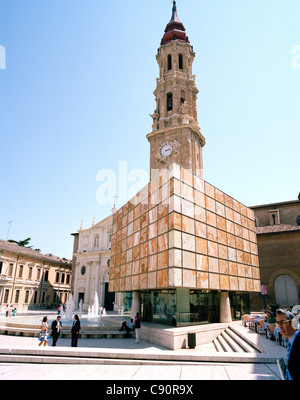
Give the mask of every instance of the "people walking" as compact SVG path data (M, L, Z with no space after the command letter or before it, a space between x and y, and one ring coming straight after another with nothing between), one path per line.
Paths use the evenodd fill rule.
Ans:
M49 339L48 328L48 318L49 317L45 316L42 321L42 323L40 329L41 329L40 332L38 340L40 341L39 346L41 346L44 342L44 346L46 346Z
M134 326L136 337L136 342L134 343L139 343L140 341L140 317L139 312L137 312L135 318L134 322Z
M76 315L78 314L74 315L74 319L73 324L71 331L72 338L71 341L71 347L77 347L78 340L79 334L80 328L81 330L80 321L78 315Z
M60 332L62 328L61 318L59 314L56 319L52 322L52 327L51 325L52 331L52 335L53 341L52 346L56 346L56 343L60 334Z

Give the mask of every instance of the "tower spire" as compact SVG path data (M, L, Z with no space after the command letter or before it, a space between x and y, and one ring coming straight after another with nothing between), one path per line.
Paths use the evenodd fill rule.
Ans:
M172 14L171 19L167 25L164 32L164 35L161 41L161 45L164 45L168 43L173 40L177 40L181 42L188 43L189 43L189 40L186 34L184 25L182 23L179 19L177 12L177 8L176 1L174 0L173 3Z
M169 23L176 21L176 22L180 22L177 14L177 8L176 1L174 0L173 2L172 15L171 19Z

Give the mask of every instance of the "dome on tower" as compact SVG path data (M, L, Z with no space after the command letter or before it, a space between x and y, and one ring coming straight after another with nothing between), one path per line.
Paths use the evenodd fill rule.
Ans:
M174 40L180 41L185 43L189 43L189 40L186 34L186 32L184 26L180 20L179 19L177 14L177 10L176 1L173 1L172 16L170 21L166 26L164 35L161 41L161 45L164 45Z

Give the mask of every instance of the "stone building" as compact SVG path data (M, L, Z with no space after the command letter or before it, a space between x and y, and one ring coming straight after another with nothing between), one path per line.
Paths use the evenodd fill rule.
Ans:
M57 257L51 254L44 255L32 249L23 247L11 242L0 240L0 304L1 310L5 309L7 304L12 305L19 311L30 309L56 308L61 303L67 303L71 290L72 268L71 260Z
M281 307L299 304L300 282L300 198L297 200L268 204L251 207L255 214L256 228L261 275L261 283L266 287L267 295L264 299L262 295L255 294L251 294L251 310L257 310L268 304L277 304Z
M141 311L143 320L168 324L211 322L230 322L232 318L239 318L241 313L249 311L249 292L260 292L260 275L254 217L253 211L203 179L202 149L206 142L198 123L196 110L197 90L192 68L195 54L177 13L176 3L174 0L171 20L166 27L157 56L159 75L155 92L156 108L153 114L152 132L147 135L150 146L150 182L126 204L114 213L112 224L111 265L109 287L111 291L122 293L127 303L132 297L132 316L137 311Z
M97 293L99 304L107 310L114 310L118 311L118 298L115 298L115 294L108 291L109 271L111 252L112 215L95 224L95 218L90 228L84 229L82 224L78 232L73 234L74 238L73 259L73 297L77 307L81 299L83 303L83 310L88 310L88 307L94 305L95 293Z

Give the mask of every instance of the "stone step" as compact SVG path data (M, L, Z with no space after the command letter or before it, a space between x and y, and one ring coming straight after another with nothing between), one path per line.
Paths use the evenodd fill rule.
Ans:
M242 346L246 352L251 353L263 353L263 351L259 346L252 342L235 329L235 328L231 326L226 330L228 334Z
M226 341L232 349L233 351L238 353L243 352L244 352L244 348L241 346L239 342L232 338L229 333L228 333L226 329L221 335Z
M217 339L219 342L224 352L230 352L234 351L232 349L222 334L220 334L217 338Z
M236 331L230 327L229 327L221 333L213 342L217 352L224 352L245 353L260 353L263 351L259 347L252 343Z

